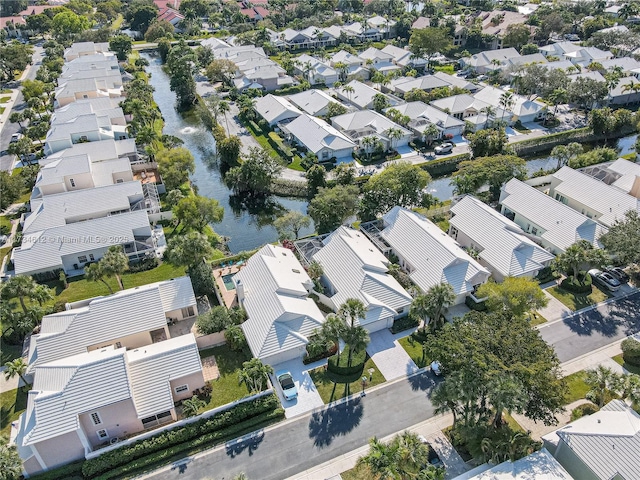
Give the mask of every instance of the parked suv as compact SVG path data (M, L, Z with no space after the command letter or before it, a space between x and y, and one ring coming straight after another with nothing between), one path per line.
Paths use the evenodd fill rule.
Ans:
M435 148L435 153L440 155L447 154L451 153L454 147L454 145L453 144L449 142L445 142Z
M603 272L597 269L593 269L588 272L592 278L593 282L598 286L602 287L607 290L613 292L617 291L621 285L619 281L609 273Z
M610 266L605 269L605 272L610 274L614 277L622 284L626 284L629 280L629 275L622 269L623 268Z

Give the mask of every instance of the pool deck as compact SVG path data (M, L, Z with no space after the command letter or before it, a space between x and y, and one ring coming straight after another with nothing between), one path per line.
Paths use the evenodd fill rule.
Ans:
M230 274L235 274L241 269L242 265L233 265L230 266L214 269L213 272L214 279L218 288L218 292L221 297L224 304L228 309L238 305L237 301L237 297L235 289L231 290L228 290L224 282L223 277Z

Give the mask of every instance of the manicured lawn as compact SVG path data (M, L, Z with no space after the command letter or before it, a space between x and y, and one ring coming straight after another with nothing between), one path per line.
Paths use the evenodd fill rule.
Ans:
M9 96L5 96L7 97L1 97L0 99L0 103L6 103L12 98Z
M7 230L7 236L10 231L12 227L11 220L8 216L4 215L0 215L0 230Z
M532 316L529 317L531 326L536 326L547 322L547 319L539 313L535 312Z
M321 367L310 372L310 375L315 384L318 391L324 403L327 404L333 401L362 391L362 384L360 379L348 384L335 384L329 377L330 374ZM371 382L367 381L366 389L382 383L386 381L371 358L367 356L367 360L364 365L363 374L369 376L368 369L373 368L374 370L373 376Z
M27 399L27 392L23 392L22 388L0 393L1 412L0 413L0 435L4 435L9 436L12 422L18 419L19 415L26 409Z
M565 377L569 391L565 399L566 404L568 404L578 400L584 398L589 390L588 385L584 382L585 375L585 371L580 371Z
M0 107L0 114L4 113L5 109L5 107Z
M511 430L518 432L526 433L526 432L522 427L510 414L505 411L503 413L503 419L507 424Z
M609 296L594 286L592 288L592 293L588 295L578 294L572 293L558 287L551 287L546 291L553 296L569 308L575 311L595 304L603 301L607 299Z
M398 340L399 344L402 346L419 368L422 368L428 365L429 362L424 357L422 345L420 342L413 340L411 336L407 336Z
M443 65L441 66L435 66L433 67L434 71L438 71L453 75L454 73L454 66L452 65Z
M298 155L295 155L293 161L286 167L293 170L298 171L304 172L306 170L302 167L301 163L301 159L302 160Z
M631 373L635 374L640 375L640 367L632 365L629 364L624 361L623 356L624 355L620 354L613 357L612 357L614 361L615 361L628 371Z
M340 474L342 480L371 480L376 478L368 466L364 465L360 465L355 467Z
M216 380L210 381L213 389L210 400L204 410L209 410L245 397L250 393L245 385L238 382L238 375L242 367L242 363L251 359L246 353L231 351L227 345L215 347L200 351L200 357L203 358L214 355L220 372L220 377Z
M61 302L65 303L72 302L103 295L111 294L103 282L92 282L84 279L84 277L70 278L68 289L63 289L63 284L59 281L50 282L46 285L55 289L56 295L54 302ZM137 273L128 274L124 274L122 278L125 289L131 288L173 278L179 277L184 275L185 271L184 267L176 267L164 262L163 264L151 270ZM115 277L106 279L114 292L118 291L118 286Z
M124 19L122 14L118 14L117 18L113 20L112 24L111 24L110 28L112 31L116 31L120 29L122 25Z
M0 94L5 94L10 93L13 91L10 89L2 89L1 91L0 89Z

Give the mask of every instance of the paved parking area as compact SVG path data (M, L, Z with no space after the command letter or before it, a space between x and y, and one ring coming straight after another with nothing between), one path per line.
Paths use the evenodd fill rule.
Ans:
M367 352L387 381L408 375L417 371L418 367L396 340L388 329L385 329L371 334L370 335L371 340L367 348Z
M298 390L298 397L290 401L284 399L281 388L274 375L272 378L272 383L275 391L280 399L281 403L285 409L285 417L289 418L306 413L316 408L324 406L324 403L317 390L308 372L322 365L326 360L312 364L304 365L301 359L295 359L272 366L275 372L285 370L290 372Z

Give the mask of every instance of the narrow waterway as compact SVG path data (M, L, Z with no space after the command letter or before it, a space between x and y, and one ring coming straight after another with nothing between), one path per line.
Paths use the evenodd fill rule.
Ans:
M141 56L147 59L151 65L146 70L151 74L150 83L155 89L154 98L160 109L165 121L164 133L178 137L184 141L184 146L194 155L196 167L192 180L200 195L216 199L224 209L224 218L221 223L212 225L216 233L230 238L228 246L232 253L254 249L278 239L278 235L272 224L276 216L287 210L296 210L306 214L307 203L304 199L286 198L271 196L261 203L247 205L246 199L236 198L224 183L214 155L215 149L215 142L212 135L205 129L196 115L183 116L176 111L175 106L176 96L169 88L169 78L162 69L159 56L142 52ZM312 233L313 228L301 231L301 235Z

